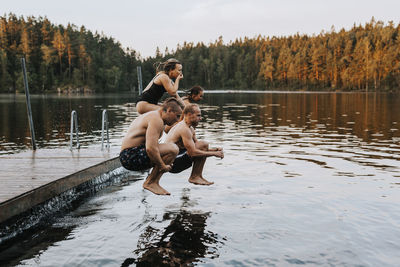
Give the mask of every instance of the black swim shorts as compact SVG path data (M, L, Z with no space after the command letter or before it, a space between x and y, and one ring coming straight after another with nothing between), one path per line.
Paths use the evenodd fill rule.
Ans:
M186 150L180 150L178 155L173 163L172 169L169 171L172 173L179 173L191 167L193 162L192 158L188 155Z
M119 158L122 165L125 168L132 171L142 171L151 168L153 165L151 161L146 152L146 149L145 144L143 144L136 147L131 148L127 148L120 152Z

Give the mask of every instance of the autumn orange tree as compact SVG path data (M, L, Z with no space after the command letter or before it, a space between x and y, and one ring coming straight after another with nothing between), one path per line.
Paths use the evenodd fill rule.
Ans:
M198 84L210 89L301 90L337 90L398 91L400 87L400 26L391 22L387 24L373 19L364 25L355 25L349 30L342 29L338 32L332 27L330 31L311 36L297 34L286 37L261 37L238 39L225 44L221 37L213 43L206 45L202 43L195 44L186 42L179 46L173 51L144 60L142 64L146 65L144 77L151 77L154 71L150 66L156 61L163 60L169 57L175 57L183 62L184 70L186 74L182 84L186 88Z
M133 89L137 86L136 75L136 67L140 64L139 55L133 49L123 49L120 44L112 38L97 33L93 33L82 26L78 29L75 25L69 24L65 27L61 25L54 25L47 18L21 17L10 14L0 17L0 92L7 92L24 91L22 76L20 58L25 57L27 64L29 83L32 92L39 92L54 91L58 88L66 89L70 88L87 87L98 92L113 92Z
M155 73L154 63L173 57L179 59L183 64L185 77L181 84L181 88L188 88L196 84L204 87L209 90L218 89L289 90L329 90L398 91L400 87L400 25L396 25L392 22L385 23L374 19L364 25L354 25L351 29L336 31L333 26L330 31L312 35L301 35L243 38L224 43L222 36L210 44L186 42L171 50L167 48L163 54L158 48L154 56L143 59L134 49L122 49L120 44L112 38L87 30L83 25L79 28L72 24L65 26L52 24L47 18L19 17L13 14L0 17L0 92L23 91L20 57L25 56L27 63L30 87L33 92L53 91L60 88L88 87L99 92L112 92L129 91L137 88L137 78L136 67L141 65L144 85L150 81Z

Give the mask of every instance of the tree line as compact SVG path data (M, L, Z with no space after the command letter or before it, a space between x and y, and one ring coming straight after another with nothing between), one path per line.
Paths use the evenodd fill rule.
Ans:
M136 67L140 64L137 52L131 49L123 49L120 44L110 37L97 33L93 33L82 25L78 30L77 26L69 24L65 27L61 25L54 25L47 18L23 17L18 17L14 14L0 17L0 92L15 92L24 90L21 63L21 58L25 56L28 75L29 89L34 93L41 93L49 91L83 88L100 92L115 92L121 90L132 90L134 85L137 85Z
M400 24L396 26L391 22L386 24L373 18L364 25L354 25L348 32L344 29L337 32L333 26L330 31L311 36L298 34L286 37L262 37L237 39L224 45L222 37L208 45L201 43L186 43L178 46L175 52L166 52L164 58L175 57L183 62L183 66L185 77L183 81L185 85L190 86L196 84L202 85L208 89L218 89L291 90L339 90L400 91ZM153 62L154 58L144 61Z
M116 92L137 90L137 78L136 67L141 65L144 85L151 80L155 73L154 64L172 57L176 58L183 63L184 78L181 84L181 88L188 88L194 85L202 85L206 90L223 89L284 90L339 90L398 91L400 87L400 24L396 26L393 22L386 23L373 19L364 25L355 25L349 30L336 31L333 26L329 32L323 31L319 34L310 36L297 34L291 36L240 38L225 44L222 37L210 44L185 42L174 50L161 53L158 48L154 57L142 58L134 49L123 49L120 43L111 38L98 33L92 33L83 26L79 28L69 23L67 27L52 24L47 18L20 17L11 14L0 18L0 92L8 92L23 91L22 73L19 59L24 55L27 61L30 88L34 92L40 93L57 89L78 88L87 88L100 92Z

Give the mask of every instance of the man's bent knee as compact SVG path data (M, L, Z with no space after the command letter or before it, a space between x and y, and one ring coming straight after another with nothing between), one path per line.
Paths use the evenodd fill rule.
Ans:
M209 147L209 143L207 141L201 140L197 142L197 148L201 150L208 150Z
M173 143L161 143L163 144L159 144L159 147L161 156L167 155L171 155L175 156L179 153L179 149L177 145Z
M136 105L136 109L139 114L143 114L148 112L150 111L157 110L159 107L156 105L149 103L145 101L139 101Z
M168 145L168 152L176 157L177 156L179 152L179 148L176 144L172 143L168 143L169 147Z
M136 109L139 114L144 114L146 111L146 103L142 101L138 102L136 105Z

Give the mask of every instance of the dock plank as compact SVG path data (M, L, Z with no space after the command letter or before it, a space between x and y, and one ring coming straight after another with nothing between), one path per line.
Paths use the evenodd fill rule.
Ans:
M115 157L118 155L118 148L114 148L109 151L103 152L98 149L83 149L70 151L69 149L41 149L34 151L26 151L14 154L0 155L0 204L34 189L40 187L56 180Z

